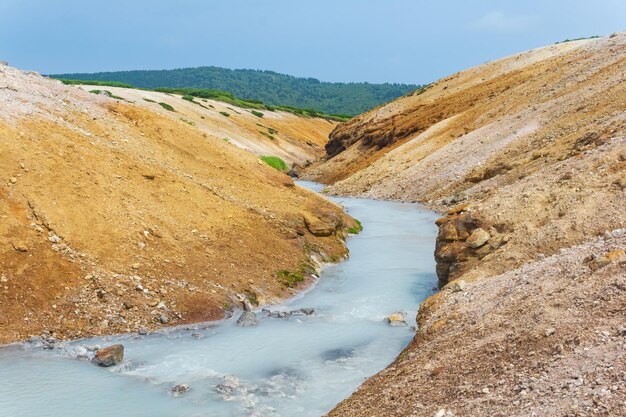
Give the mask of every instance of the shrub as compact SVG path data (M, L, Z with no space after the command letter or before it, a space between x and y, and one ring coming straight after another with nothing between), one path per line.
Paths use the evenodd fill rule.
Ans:
M221 114L226 117L230 117L230 114L224 111L220 111L220 115Z
M162 106L164 109L175 112L175 110L172 106L168 104L163 102L161 102L157 103Z
M280 171L287 171L288 167L286 163L280 158L276 156L261 156L260 159L262 160L270 166Z
M251 113L256 116L261 118L264 117L264 114L261 112L255 110L251 110Z
M146 98L144 98L142 99L148 102L155 103L156 103L156 101Z

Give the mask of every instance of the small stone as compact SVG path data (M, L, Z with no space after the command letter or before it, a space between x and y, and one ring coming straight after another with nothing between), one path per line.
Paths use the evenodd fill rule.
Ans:
M124 346L121 344L116 344L97 350L93 359L92 358L92 363L99 366L104 367L108 367L116 365L122 361L124 356Z
M405 326L407 325L406 320L406 314L403 312L395 312L386 317L385 320L390 326Z
M140 268L141 264L140 266L140 263L135 263L131 265L132 269L136 270Z
M467 289L467 285L465 281L463 280L454 280L449 286L450 290L453 292L461 292L466 290Z
M9 180L11 184L15 184L17 182L17 178L15 177L11 177Z
M148 333L148 329L146 327L142 327L138 329L137 333L140 335L147 335Z
M158 318L159 322L163 324L167 324L169 320L168 319L164 314L160 314Z
M14 242L12 245L15 250L19 252L27 252L28 250L28 248L25 243L21 242Z
M556 333L556 329L554 328L547 328L545 331L545 336L547 337L552 335Z

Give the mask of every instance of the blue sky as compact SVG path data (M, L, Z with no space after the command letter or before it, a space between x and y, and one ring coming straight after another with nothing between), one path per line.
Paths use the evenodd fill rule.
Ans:
M482 0L465 1L377 0L317 0L311 1L281 0L106 0L0 0L0 58L17 67L46 73L107 71L130 69L162 69L209 65L237 68L267 69L299 76L308 76L327 81L355 81L425 83L483 62L569 38L602 35L626 29L626 0L530 0L508 1Z

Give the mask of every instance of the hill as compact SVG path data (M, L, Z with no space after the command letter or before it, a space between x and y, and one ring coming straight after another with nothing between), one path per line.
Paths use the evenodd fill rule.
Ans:
M180 124L184 123L194 127L206 134L223 140L260 156L276 156L282 158L290 168L294 163L303 166L324 156L324 147L328 140L328 136L338 122L321 118L300 116L294 113L277 110L273 111L243 107L217 100L170 93L109 86L78 85L83 90L117 98L121 103L131 103L170 118Z
M427 87L336 126L326 147L327 160L307 172L307 178L327 182L329 193L407 201L418 201L441 213L435 256L442 291L422 304L418 314L418 330L411 344L390 367L365 383L354 395L340 404L329 416L465 416L496 415L507 416L626 415L626 383L618 369L626 369L623 346L626 297L626 85L626 33L548 46L477 66L438 81Z
M234 70L210 66L167 70L142 70L111 72L53 74L53 78L79 80L112 81L124 83L140 88L199 88L223 90L245 99L256 99L275 106L289 106L307 109L315 109L330 114L356 115L383 103L392 100L418 88L418 85L396 84L340 83L322 82L313 78L300 78L268 71L240 69Z
M313 257L329 261L345 256L344 229L354 225L340 207L294 184L290 178L222 137L223 131L242 133L249 128L251 144L259 127L246 120L256 118L265 123L280 123L281 135L298 136L301 124L311 120L279 112L266 121L251 114L232 115L233 122L214 126L220 136L212 136L207 125L218 116L207 117L206 126L199 128L179 118L196 117L185 107L198 106L175 96L164 95L177 114L156 105L161 111L152 111L154 103L140 106L105 94L93 94L31 72L23 72L0 63L0 267L0 344L42 334L63 338L134 331L220 318L238 304L238 294L245 294L252 303L268 303L291 295L298 287L306 285L317 267ZM284 137L285 147L306 142ZM327 120L317 120L325 126L331 126ZM289 128L290 120L299 126Z

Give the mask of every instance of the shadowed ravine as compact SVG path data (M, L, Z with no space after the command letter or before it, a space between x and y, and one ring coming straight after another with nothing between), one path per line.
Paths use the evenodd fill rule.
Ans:
M270 309L287 311L314 307L315 313L309 316L293 315L286 319L268 317L259 310L259 326L242 328L234 323L239 314L221 323L143 336L131 335L82 340L49 351L18 344L0 348L0 414L14 417L42 415L54 417L130 415L137 416L321 416L350 394L368 377L386 367L407 344L414 333L407 327L390 327L383 319L394 311L406 311L408 325L413 326L418 304L432 292L437 280L434 271L433 249L437 229L433 222L436 215L413 204L345 198L336 198L354 217L362 221L364 229L358 236L349 238L350 260L324 268L317 286L296 298ZM103 369L74 357L86 347L118 343L125 344L125 359L118 367ZM174 384L188 384L191 390L177 397L168 391Z

